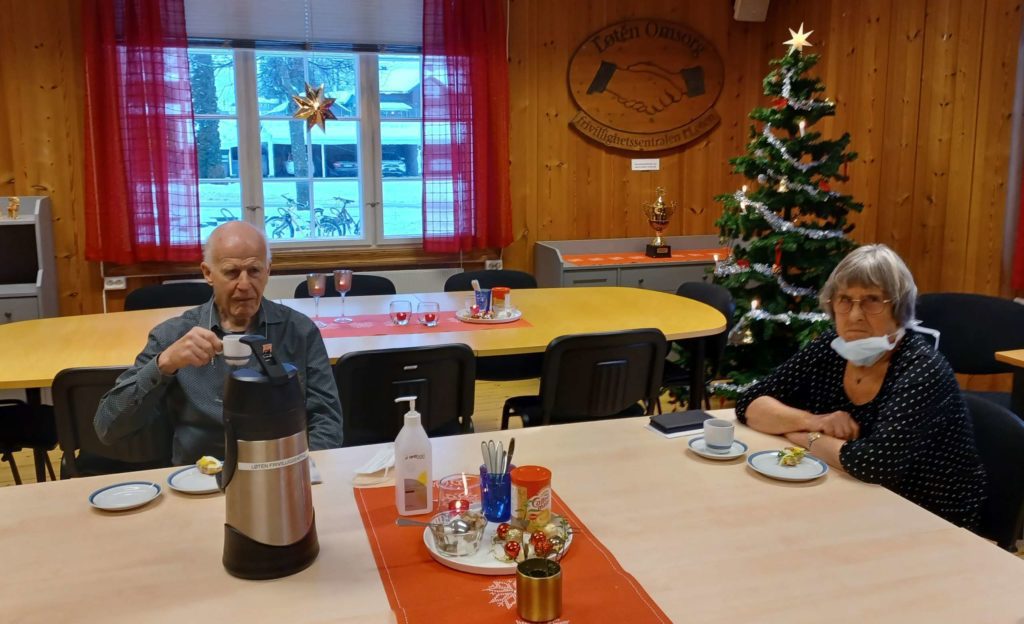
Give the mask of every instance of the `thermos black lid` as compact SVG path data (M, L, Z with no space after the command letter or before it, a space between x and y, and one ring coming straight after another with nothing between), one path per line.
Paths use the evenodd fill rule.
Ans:
M303 431L306 425L305 400L296 368L290 364L278 364L269 352L262 353L267 340L261 336L247 336L241 341L251 346L262 370L245 368L234 371L225 385L223 409L225 424L238 440L266 440L287 437Z

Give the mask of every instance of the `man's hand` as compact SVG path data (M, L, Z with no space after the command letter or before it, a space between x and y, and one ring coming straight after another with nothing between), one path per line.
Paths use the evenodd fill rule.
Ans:
M848 412L842 411L836 411L831 413L819 415L811 419L812 431L818 431L830 436L845 440L856 440L859 436L859 424L852 418Z
M200 327L193 327L190 331L163 351L158 357L157 364L161 373L165 375L172 375L179 369L189 366L202 366L211 362L214 356L222 351L222 341L210 330Z

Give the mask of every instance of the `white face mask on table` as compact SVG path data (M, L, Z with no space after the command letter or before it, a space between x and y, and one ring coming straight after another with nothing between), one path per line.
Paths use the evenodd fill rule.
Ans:
M888 352L893 350L905 333L905 329L901 328L893 334L894 340L890 342L890 335L876 336L846 342L842 337L838 337L831 342L831 347L845 359L857 366L864 367L871 366L877 362Z

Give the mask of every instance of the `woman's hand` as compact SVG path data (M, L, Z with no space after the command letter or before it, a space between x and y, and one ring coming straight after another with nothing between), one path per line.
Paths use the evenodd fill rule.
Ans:
M812 430L821 432L827 435L843 440L856 440L859 436L859 425L848 412L842 411L836 411L828 414L816 415L812 422Z
M790 432L785 434L785 437L793 444L806 449L807 444L808 432L798 431L800 432Z

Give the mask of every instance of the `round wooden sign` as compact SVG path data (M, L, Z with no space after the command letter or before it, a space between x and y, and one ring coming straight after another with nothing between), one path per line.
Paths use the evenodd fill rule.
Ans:
M587 38L575 51L570 61L568 79L573 98L580 110L571 122L580 132L603 144L624 150L645 151L661 150L679 146L694 140L714 128L721 120L713 107L723 89L724 65L716 49L703 36L684 25L657 19L633 19L610 25Z

